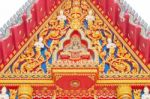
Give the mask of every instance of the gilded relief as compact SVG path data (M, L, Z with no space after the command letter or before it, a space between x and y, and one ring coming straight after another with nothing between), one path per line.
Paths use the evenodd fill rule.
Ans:
M61 68L61 66L69 68L85 68L87 67L98 68L101 74L112 74L116 73L121 74L139 74L140 72L145 73L145 72L140 65L114 34L113 32L98 15L89 5L85 0L75 0L72 2L71 0L67 0L63 6L56 12L51 16L51 20L45 26L41 31L33 40L22 54L18 58L12 65L9 72L16 73L49 73L52 67L57 67Z

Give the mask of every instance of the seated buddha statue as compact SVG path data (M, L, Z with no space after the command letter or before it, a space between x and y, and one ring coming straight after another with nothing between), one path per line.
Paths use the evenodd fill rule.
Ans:
M60 52L60 59L68 59L76 61L78 60L87 59L87 60L91 59L91 55L89 51L88 50L86 45L82 43L80 36L76 34L72 35L71 37L69 42L68 40L69 44L66 44L63 51Z

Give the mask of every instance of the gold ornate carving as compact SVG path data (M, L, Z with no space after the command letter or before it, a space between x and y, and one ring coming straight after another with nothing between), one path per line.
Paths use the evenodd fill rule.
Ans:
M32 95L33 91L32 87L29 85L20 85L18 89L18 98L21 99L32 99Z
M13 89L9 89L10 93L10 99L16 99L17 94L17 90Z
M98 15L94 9L93 11L91 7L89 4L86 0L67 0L61 8L55 12L54 13L48 21L42 28L39 32L39 35L35 37L24 51L12 65L10 72L18 74L21 73L51 73L51 68L57 65L52 64L56 61L54 57L57 59L58 51L61 45L63 48L65 47L60 44L66 37L70 37L68 35L70 31L75 31L73 30L81 31L80 35L81 34L83 34L81 38L86 38L86 42L87 40L90 46L95 51L94 56L98 57L97 58L96 62L92 63L92 65L93 65L98 66L100 73L111 74L116 74L114 73L123 74L138 74L141 72L145 72L138 63L120 41L119 41L117 36L115 36L113 32L106 22L105 23L104 19ZM82 64L82 62L76 65L75 67L81 65L83 66L89 62L85 61L86 62ZM57 67L65 66L65 61L64 61ZM62 54L70 54L69 52L65 52ZM43 70L42 65L45 64L45 68ZM83 53L83 56L88 53L85 52ZM51 58L52 63L48 62ZM107 66L109 67L106 72L106 70L105 70ZM41 37L44 40L40 40ZM91 65L90 65L86 67L90 67ZM71 39L73 38L69 38L67 39ZM51 42L49 45L49 41ZM39 45L41 46L43 47L39 47ZM97 61L99 62L97 65ZM90 62L88 63L91 64Z
M123 98L128 99L132 99L132 91L131 93L132 90L130 85L119 85L117 89L117 99L125 99Z
M141 90L139 89L137 89L133 91L134 93L134 99L141 99Z

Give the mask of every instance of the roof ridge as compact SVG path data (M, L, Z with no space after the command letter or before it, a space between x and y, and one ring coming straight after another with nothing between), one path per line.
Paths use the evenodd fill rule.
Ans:
M9 30L11 26L17 25L21 23L22 23L22 15L29 10L32 11L30 10L33 5L34 4L36 0L29 0L25 3L24 4L20 9L19 7L19 10L4 24L0 29L0 39L4 39L8 37L10 34L10 30ZM26 16L29 17L29 15Z
M129 15L130 13L130 20L134 23L129 22L132 24L135 24L141 26L142 30L141 34L144 38L149 39L150 37L150 32L149 34L150 30L150 27L147 22L143 19L142 18L131 6L131 5L128 4L126 0L119 0L118 4L119 4L121 9L122 9L124 10L121 10L125 12L123 13L128 12Z

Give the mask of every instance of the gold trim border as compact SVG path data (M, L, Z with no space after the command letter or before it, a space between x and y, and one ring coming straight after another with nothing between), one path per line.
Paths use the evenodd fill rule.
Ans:
M98 69L96 68L89 68L91 69L84 68L74 69L75 68L70 69L72 68L69 69L65 68L67 69L63 69L61 68L57 69L53 68L52 71L54 73L98 73Z
M52 80L0 80L0 84L53 84L55 82Z
M96 83L99 84L136 84L134 85L139 84L150 84L150 80L97 80Z
M96 84L100 85L103 84L118 84L116 85L121 84L136 84L134 85L141 84L150 84L150 80L98 80L97 79ZM54 81L52 80L0 80L0 84L54 84Z

